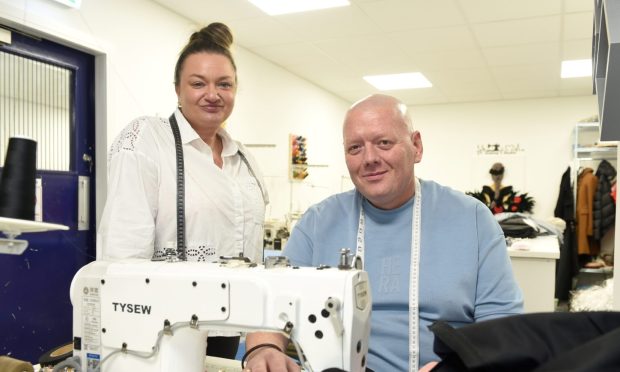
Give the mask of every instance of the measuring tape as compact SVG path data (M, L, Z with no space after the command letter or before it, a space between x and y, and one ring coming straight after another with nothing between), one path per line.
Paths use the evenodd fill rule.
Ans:
M419 354L418 343L419 345L419 334L418 330L419 324L419 311L418 307L419 285L419 276L421 221L421 187L419 179L415 177L415 189L412 225L412 239L410 267L409 316L409 371L415 372L418 370ZM363 205L360 203L360 212L357 236L356 265L358 269L363 269L364 263L364 257L365 241L364 237L365 227L365 215Z

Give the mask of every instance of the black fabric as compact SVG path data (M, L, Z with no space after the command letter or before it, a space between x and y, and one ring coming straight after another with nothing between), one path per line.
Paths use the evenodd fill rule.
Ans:
M206 355L216 357L230 359L235 359L238 349L240 340L240 336L232 336L230 337L222 336L207 337L207 346Z
M573 278L578 274L580 266L578 256L576 242L575 211L575 202L573 188L571 181L571 169L569 166L562 176L557 201L553 216L560 218L565 221L566 225L563 235L563 241L560 245L560 256L556 263L556 276L555 297L560 301L568 301L572 285Z
M435 372L487 371L520 372L534 371L538 372L559 371L571 372L620 370L620 355L617 348L620 343L620 312L581 312L579 313L534 313L513 316L466 325L457 329L442 321L437 322L429 327L435 336L434 351L441 358L441 362L432 370Z
M598 181L597 188L594 196L593 209L593 238L600 241L604 235L615 223L615 203L611 195L612 181L616 176L616 169L606 160L602 160L597 169L596 174Z
M593 372L591 371L603 372L612 371L616 372L620 370L620 354L617 349L620 342L620 327L581 345L573 349L560 354L554 359L534 370L534 372L548 372L559 371L582 372Z
M499 224L503 231L506 237L521 238L532 238L537 236L537 230L529 224L525 222L524 218L520 216L515 216L500 221Z

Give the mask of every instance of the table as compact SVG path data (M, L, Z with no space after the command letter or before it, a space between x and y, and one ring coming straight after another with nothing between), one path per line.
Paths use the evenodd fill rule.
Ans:
M560 257L559 247L559 243L555 235L546 235L528 239L512 239L512 243L508 248L509 255L511 260L514 274L517 282L522 290L524 299L524 309L526 313L539 312L551 312L555 311L555 278L556 260Z

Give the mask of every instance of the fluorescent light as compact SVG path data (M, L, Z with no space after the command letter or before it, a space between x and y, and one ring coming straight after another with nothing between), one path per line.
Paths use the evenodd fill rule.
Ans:
M81 5L81 0L53 0L64 5L74 8L79 9Z
M384 75L364 76L365 80L376 88L383 91L388 90L412 89L432 87L432 85L422 73L416 72L412 73L405 73Z
M313 10L338 7L351 5L348 0L248 0L253 4L269 15L276 15L301 12Z
M592 63L591 59L584 59L580 60L570 60L562 61L561 68L561 78L566 78L583 77L592 76Z

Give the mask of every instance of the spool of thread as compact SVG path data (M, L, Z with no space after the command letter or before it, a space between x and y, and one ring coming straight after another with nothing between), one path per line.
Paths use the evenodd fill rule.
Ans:
M0 356L0 371L5 372L34 372L34 366L28 362L23 361L6 356Z
M42 367L49 366L54 366L59 363L72 356L73 352L73 341L64 345L60 346L48 351L39 357L39 363ZM0 372L2 372L1 368Z
M0 216L4 217L27 220L34 220L36 197L35 191L36 163L36 153L37 143L32 139L20 136L10 137L0 183Z

